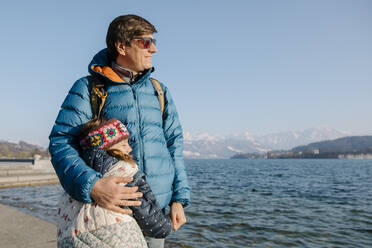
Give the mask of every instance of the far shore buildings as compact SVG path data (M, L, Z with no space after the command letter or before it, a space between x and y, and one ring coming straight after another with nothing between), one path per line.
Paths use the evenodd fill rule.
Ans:
M368 153L366 154L341 154L337 157L340 159L372 159L372 154L368 154Z
M339 152L325 152L321 153L320 149L315 148L310 150L304 151L271 151L267 152L265 158L272 159L298 158L300 159L303 158L321 158L346 159L372 159L372 154L368 153L348 153L344 154Z

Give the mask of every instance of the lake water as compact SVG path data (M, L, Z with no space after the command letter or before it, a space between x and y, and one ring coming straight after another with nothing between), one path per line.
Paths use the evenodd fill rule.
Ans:
M188 223L167 239L166 247L357 247L372 247L372 160L185 160L192 189L192 205L186 209ZM58 185L1 189L0 194L0 203L10 205L36 216L55 223L56 203L62 188Z

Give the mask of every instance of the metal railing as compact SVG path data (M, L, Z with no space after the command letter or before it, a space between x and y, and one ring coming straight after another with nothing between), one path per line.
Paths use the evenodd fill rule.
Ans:
M33 158L27 158L29 159L25 158L20 159L18 158L0 158L0 163L30 163L34 165L35 163L35 159Z

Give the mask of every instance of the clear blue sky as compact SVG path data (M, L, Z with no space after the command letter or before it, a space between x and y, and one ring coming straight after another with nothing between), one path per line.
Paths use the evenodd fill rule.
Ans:
M247 131L253 134L263 134L282 131L303 129L323 125L343 130L361 133L372 133L372 1L352 0L270 1L71 1L6 1L0 8L0 35L1 105L0 140L25 140L46 146L49 133L63 100L74 81L87 74L87 66L94 54L105 47L105 36L108 25L116 16L133 13L143 16L157 27L158 51L153 61L156 69L154 76L169 87L174 98L185 130L193 132L227 133L235 131Z

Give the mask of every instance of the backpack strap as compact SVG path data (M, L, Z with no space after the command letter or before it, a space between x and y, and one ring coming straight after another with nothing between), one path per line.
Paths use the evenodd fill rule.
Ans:
M88 76L89 85L90 91L90 99L93 117L94 118L99 118L107 97L107 91L105 87L105 84L101 82L96 78L93 76ZM159 81L153 78L149 78L152 83L158 97L162 117L163 117L165 104L164 93L164 92L161 85Z
M87 76L88 79L90 91L90 99L92 111L93 118L99 118L101 114L101 112L105 103L107 95L107 91L105 87L105 84L101 82L96 78L93 76Z
M165 103L164 96L164 92L159 81L153 78L150 78L150 80L152 83L155 90L157 94L160 105L160 109L162 117L165 117L163 116Z

